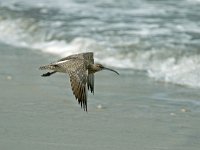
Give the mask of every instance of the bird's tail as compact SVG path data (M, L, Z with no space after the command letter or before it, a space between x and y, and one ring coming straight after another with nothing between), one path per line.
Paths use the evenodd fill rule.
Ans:
M55 65L50 65L52 64L48 65L44 65L39 67L40 70L54 70L55 69Z

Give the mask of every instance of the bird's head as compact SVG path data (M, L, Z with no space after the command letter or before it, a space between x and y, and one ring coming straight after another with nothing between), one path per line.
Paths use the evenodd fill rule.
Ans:
M112 69L105 67L101 64L94 64L93 69L94 67L95 72L97 72L103 70L108 70L114 72L119 75L120 74L116 71Z

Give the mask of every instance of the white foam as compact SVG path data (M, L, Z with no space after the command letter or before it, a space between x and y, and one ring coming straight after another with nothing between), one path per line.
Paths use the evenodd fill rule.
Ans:
M146 70L149 76L157 80L195 87L200 87L200 56L194 53L193 55L187 56L181 53L177 54L176 50L168 50L156 49L143 51L139 48L141 50L137 50L124 52L123 49L118 49L112 48L119 44L119 47L127 42L129 44L129 41L120 41L120 39L118 43L110 43L105 40L103 45L93 39L84 37L76 37L71 41L59 40L47 38L51 40L46 40L46 29L42 30L42 32L38 31L37 30L43 22L34 22L34 20L25 20L21 18L15 18L17 19L9 18L0 18L0 40L6 43L15 45L16 46L21 46L34 49L35 50L39 50L46 53L51 53L51 54L60 56L61 58L67 56L71 54L83 52L87 51L91 51L95 52L95 60L99 62L113 67ZM182 24L175 27L180 31L190 31L194 32L199 33L198 25L191 24L187 27ZM139 35L144 37L152 34L151 28L147 28L144 30L138 31L138 33L134 31ZM161 30L156 28L153 30L154 34L158 34L169 33L168 30ZM135 47L142 45L139 39L134 41L132 40L130 44L136 45ZM62 22L58 21L52 24L53 27L58 27L62 26ZM190 37L184 38L189 41ZM37 33L33 35L34 32L37 31ZM40 35L36 34L40 32ZM191 27L193 29L188 29Z
M200 77L199 79L200 73L200 56L198 55L194 56L186 57L181 58L177 63L176 60L174 58L170 58L164 62L159 65L155 66L148 70L148 72L149 76L154 78L157 80L183 85L187 85L193 87L200 87Z
M187 2L195 4L198 3L200 3L200 0L186 0Z
M168 55L166 50L150 50L152 51L138 52L137 54L133 55L128 55L122 56L118 54L119 55L113 55L105 58L101 60L108 65L121 68L130 68L142 70L147 70L147 72L148 76L157 80L176 84L189 86L192 87L200 88L200 55L183 56L177 57L176 54L172 54L168 53Z
M0 18L0 41L5 42L3 43L11 44L15 46L32 48L33 49L37 49L47 53L49 53L61 56L61 57L74 53L88 50L92 51L93 50L97 51L101 49L101 47L95 40L88 38L82 37L78 37L69 42L69 43L63 40L55 40L45 41L45 35L47 39L48 34L47 36L44 30L43 33L37 30L37 26L40 24L31 24L31 20L27 21L22 19L6 19ZM63 23L58 21L53 23L53 26L59 27ZM38 33L34 34L36 30Z
M3 18L0 18L0 40L6 43L15 43L17 40L18 42L19 36L17 36L18 34L22 36L24 36L21 33L21 31L19 27L20 22L19 18L18 20L15 20L15 22L13 22L10 20L3 20Z
M31 47L39 50L43 50L41 51L54 54L61 56L61 57L69 55L75 53L87 51L95 51L101 48L100 45L98 45L96 41L93 40L88 38L78 37L68 43L65 41L55 41L57 40L46 42L36 43L32 45L33 46Z

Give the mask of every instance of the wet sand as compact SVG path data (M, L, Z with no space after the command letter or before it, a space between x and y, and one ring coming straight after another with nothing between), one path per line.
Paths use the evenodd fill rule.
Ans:
M0 69L0 149L5 150L9 150L13 149L18 150L52 150L62 150L66 149L75 150L88 150L92 149L115 150L127 149L136 150L198 150L200 146L200 96L199 89L193 89L191 88L157 82L147 77L144 72L128 70L119 70L120 76L105 71L97 74L95 80L95 95L88 94L88 113L84 112L76 102L71 90L68 77L63 74L57 74L48 78L43 78L39 76L44 72L37 70L40 65L48 63L57 59L55 57L40 53L36 53L32 51L21 48L15 48L1 44Z

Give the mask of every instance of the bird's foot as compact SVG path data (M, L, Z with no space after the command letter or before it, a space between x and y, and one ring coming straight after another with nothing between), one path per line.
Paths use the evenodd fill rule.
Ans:
M51 75L57 72L55 71L51 72L48 72L44 74L40 75L43 77L46 77Z

